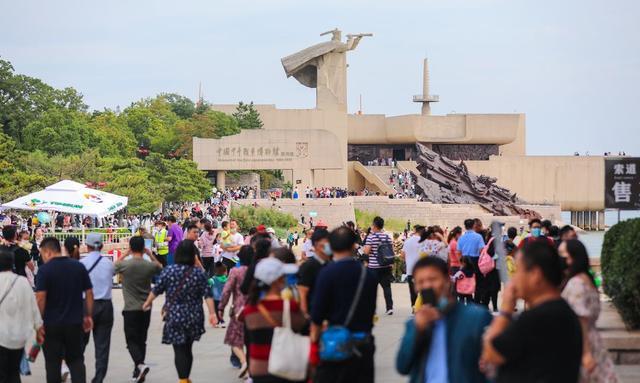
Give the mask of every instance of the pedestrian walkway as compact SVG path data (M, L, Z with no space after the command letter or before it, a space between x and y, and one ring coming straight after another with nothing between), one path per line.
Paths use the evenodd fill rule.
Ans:
M379 319L374 330L376 341L376 383L399 383L409 381L395 372L395 357L404 328L404 323L410 313L407 284L392 284L395 308L393 317L384 315L384 300L380 289L377 303ZM226 329L219 329L208 327L200 342L194 342L194 364L191 379L194 383L203 382L241 382L237 377L238 371L229 365L230 348L222 343ZM170 346L161 344L162 324L160 317L160 309L164 301L164 294L154 302L151 326L150 324L147 357L147 363L152 369L146 381L164 383L173 383L178 381L173 361L173 352ZM133 366L126 348L121 311L123 306L122 292L114 289L113 298L115 321L113 329L109 369L106 382L120 383L129 382ZM622 383L640 382L640 366L636 365L615 366ZM32 367L32 376L22 378L24 383L40 383L45 381L44 358L40 354L36 362ZM88 381L94 375L93 342L90 342L85 353ZM605 309L608 305L603 307L603 316Z

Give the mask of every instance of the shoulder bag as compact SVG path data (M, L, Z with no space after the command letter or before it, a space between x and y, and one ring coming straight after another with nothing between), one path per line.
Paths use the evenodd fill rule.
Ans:
M0 306L6 298L11 290L12 290L16 282L20 276L16 275L15 276L13 280L10 284L7 290L0 299Z
M292 381L302 381L306 379L309 359L310 340L308 336L304 336L296 333L292 330L291 323L290 300L286 299L283 302L282 325L281 327L277 325L265 307L261 303L258 306L259 311L268 322L274 326L271 348L268 363L268 371L271 375Z
M353 336L348 327L352 319L360 299L366 278L367 270L363 265L361 272L356 292L343 325L338 325L330 326L321 334L320 339L319 355L321 360L335 362L344 361L350 358L357 353L355 348Z

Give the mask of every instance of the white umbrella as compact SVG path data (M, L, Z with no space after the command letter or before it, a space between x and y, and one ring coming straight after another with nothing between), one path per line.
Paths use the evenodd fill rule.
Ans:
M98 217L103 217L114 213L126 207L128 203L128 198L105 192L89 188L82 184L69 180L64 180L47 187L43 190L32 193L1 205L2 209L12 209L38 211L55 211L65 213L84 215Z

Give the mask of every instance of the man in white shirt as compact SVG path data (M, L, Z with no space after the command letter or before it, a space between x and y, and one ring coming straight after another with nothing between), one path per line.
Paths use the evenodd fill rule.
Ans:
M86 268L90 278L93 289L93 298L94 300L92 318L93 318L93 329L95 356L95 376L92 380L92 383L103 383L108 370L111 333L114 320L112 300L112 287L115 270L113 263L110 259L102 256L101 252L103 245L102 233L91 233L87 235L85 242L89 254L80 261ZM86 332L84 340L84 346L86 346L90 338L90 333Z
M410 292L411 306L413 306L417 298L417 293L415 292L412 274L414 265L415 265L419 258L419 244L420 238L426 227L419 225L415 225L413 233L405 241L402 250L401 257L405 260L406 268L406 274Z
M310 229L306 231L305 236L304 243L303 241L301 252L301 260L304 261L315 256L314 248L313 247L311 238L313 234L314 230Z
M235 266L237 261L236 256L241 247L244 245L244 238L241 234L237 232L238 226L237 221L231 220L229 224L230 236L229 240L225 241L222 245L223 252L221 256L223 262L227 268L228 271Z

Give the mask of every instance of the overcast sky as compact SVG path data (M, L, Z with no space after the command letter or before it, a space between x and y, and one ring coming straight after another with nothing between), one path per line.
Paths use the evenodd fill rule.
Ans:
M640 128L636 111L640 105L640 0L594 0L481 0L381 1L345 0L305 1L297 0L119 1L70 1L0 0L0 56L12 62L17 72L40 78L57 87L73 86L81 92L92 109L123 107L138 99L162 92L176 92L195 99L201 81L206 99L214 103L234 103L240 100L274 104L282 108L313 108L315 91L285 77L279 58L326 39L318 34L338 26L345 33L372 32L374 37L363 40L357 50L348 54L349 112L356 112L361 94L364 112L392 115L419 113L420 106L411 102L411 95L421 93L422 58L429 56L432 93L440 95L441 102L433 106L433 114L460 113L527 113L527 154L570 154L589 150L592 154L621 150L640 156Z

